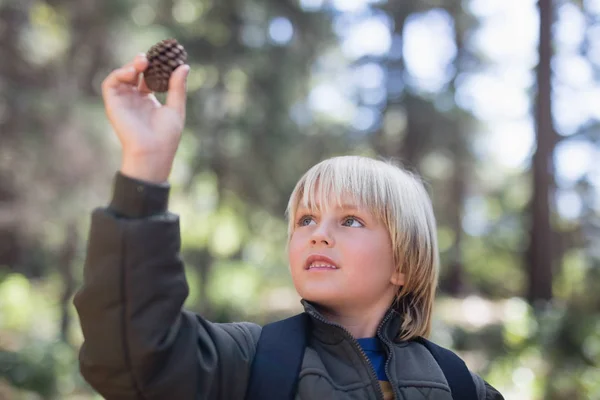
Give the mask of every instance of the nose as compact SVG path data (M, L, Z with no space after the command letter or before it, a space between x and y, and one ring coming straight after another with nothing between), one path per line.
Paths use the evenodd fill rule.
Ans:
M318 225L313 231L310 237L310 243L312 246L323 245L327 247L332 247L335 243L333 236L330 231L326 224L323 223Z

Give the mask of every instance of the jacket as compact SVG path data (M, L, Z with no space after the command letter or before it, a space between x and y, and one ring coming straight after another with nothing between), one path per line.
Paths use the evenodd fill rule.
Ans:
M180 257L180 233L178 216L168 211L169 184L155 185L128 178L117 172L111 205L93 211L88 240L83 283L75 295L74 302L80 320L84 341L79 353L80 371L88 383L108 400L139 400L186 399L243 400L261 327L252 323L213 323L182 308L188 292L183 262ZM344 400L384 399L373 368L355 339L342 327L326 320L311 303L302 302L312 321L312 329L304 356L298 383L297 400L335 399ZM441 370L427 349L417 342L400 342L393 340L401 323L401 316L390 309L376 332L387 351L386 371L396 399L413 400L451 400L447 382ZM476 374L472 374L480 400L501 400L503 396Z

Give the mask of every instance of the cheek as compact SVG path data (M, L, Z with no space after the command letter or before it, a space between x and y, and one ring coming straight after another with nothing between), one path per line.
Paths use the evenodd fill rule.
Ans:
M304 277L303 271L305 258L305 250L299 237L296 235L291 238L288 244L288 267L294 285L299 294L304 297L307 294L303 292L305 275Z
M298 263L302 261L301 259L302 255L302 250L301 241L297 234L293 233L291 238L288 244L288 258L290 266L293 269Z
M391 245L386 242L385 237L378 240L363 240L356 243L350 243L346 250L347 257L345 257L347 261L353 264L353 271L356 272L357 279L368 277L378 280L383 279L388 280L394 270L394 266Z

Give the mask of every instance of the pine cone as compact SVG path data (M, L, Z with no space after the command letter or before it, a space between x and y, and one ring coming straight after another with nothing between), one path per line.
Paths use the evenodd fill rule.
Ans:
M179 66L187 62L187 54L183 46L174 39L166 39L152 46L147 53L147 57L149 64L144 73L144 77L147 87L154 92L166 92L168 89L169 79L173 71Z

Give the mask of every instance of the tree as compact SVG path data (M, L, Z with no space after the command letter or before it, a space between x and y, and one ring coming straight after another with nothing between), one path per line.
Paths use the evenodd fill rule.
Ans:
M530 214L531 222L529 247L527 251L529 282L527 298L530 303L535 304L539 301L549 301L552 297L553 265L553 233L551 223L551 208L550 204L551 192L554 181L553 162L552 157L556 141L556 135L552 119L552 93L551 76L552 42L553 0L539 0L538 5L540 17L539 44L539 63L537 67L537 92L535 106L535 119L537 147L534 154L532 164L532 179L533 195L530 205Z

